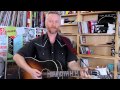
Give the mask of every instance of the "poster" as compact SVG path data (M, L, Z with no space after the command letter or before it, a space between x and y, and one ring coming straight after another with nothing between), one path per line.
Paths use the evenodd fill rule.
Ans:
M36 37L38 37L42 35L47 33L47 29L45 28L36 28Z
M6 31L4 27L0 27L0 35L6 35Z
M9 26L5 27L5 28L7 36L16 36L16 27L12 26Z
M16 36L19 35L23 35L25 33L25 29L24 28L26 27L16 27Z
M13 41L13 54L15 54L19 49L23 47L23 35L19 35L15 37Z
M100 33L108 33L108 34L112 34L110 32L113 32L113 33L116 32L114 31L115 30L116 18L117 18L117 16L116 13L104 13L104 14L98 14L98 21L96 27L95 33L101 32ZM109 31L109 33L108 32ZM112 30L111 30L112 29ZM114 30L113 29L114 29ZM109 31L110 30L110 31ZM112 31L113 30L113 31Z
M8 37L5 35L0 35L0 57L4 59L5 60L7 60L7 56L8 48Z
M36 38L36 28L31 28L28 27L24 28L25 30L24 29L25 33L23 35L23 44L27 44L26 43L31 41L32 40Z

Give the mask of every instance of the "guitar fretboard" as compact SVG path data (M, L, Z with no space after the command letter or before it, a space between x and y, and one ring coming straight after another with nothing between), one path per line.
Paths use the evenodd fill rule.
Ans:
M80 71L51 71L47 72L43 72L43 74L41 75L48 77L76 77L80 76Z

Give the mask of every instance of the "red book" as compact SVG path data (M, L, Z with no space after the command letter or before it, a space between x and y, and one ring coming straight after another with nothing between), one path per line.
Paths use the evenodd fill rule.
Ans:
M92 28L91 21L88 21L88 32L91 33L92 33Z
M30 27L30 11L27 11L27 27Z

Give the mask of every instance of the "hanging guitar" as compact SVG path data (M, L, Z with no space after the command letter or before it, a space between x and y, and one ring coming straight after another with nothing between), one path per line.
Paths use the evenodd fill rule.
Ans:
M58 79L71 78L80 78L80 71L64 71L62 70L62 66L60 62L59 61L55 61L51 60L40 61L31 57L29 57L25 58L26 61L29 66L33 68L37 69L42 72L42 77L41 75L42 79L50 79L54 78ZM27 72L22 69L20 69L21 71L21 75L23 79L33 79L31 75Z

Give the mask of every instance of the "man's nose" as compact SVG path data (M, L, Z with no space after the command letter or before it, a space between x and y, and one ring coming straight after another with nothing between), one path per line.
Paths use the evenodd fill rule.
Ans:
M56 23L54 22L53 21L52 26L56 26Z

